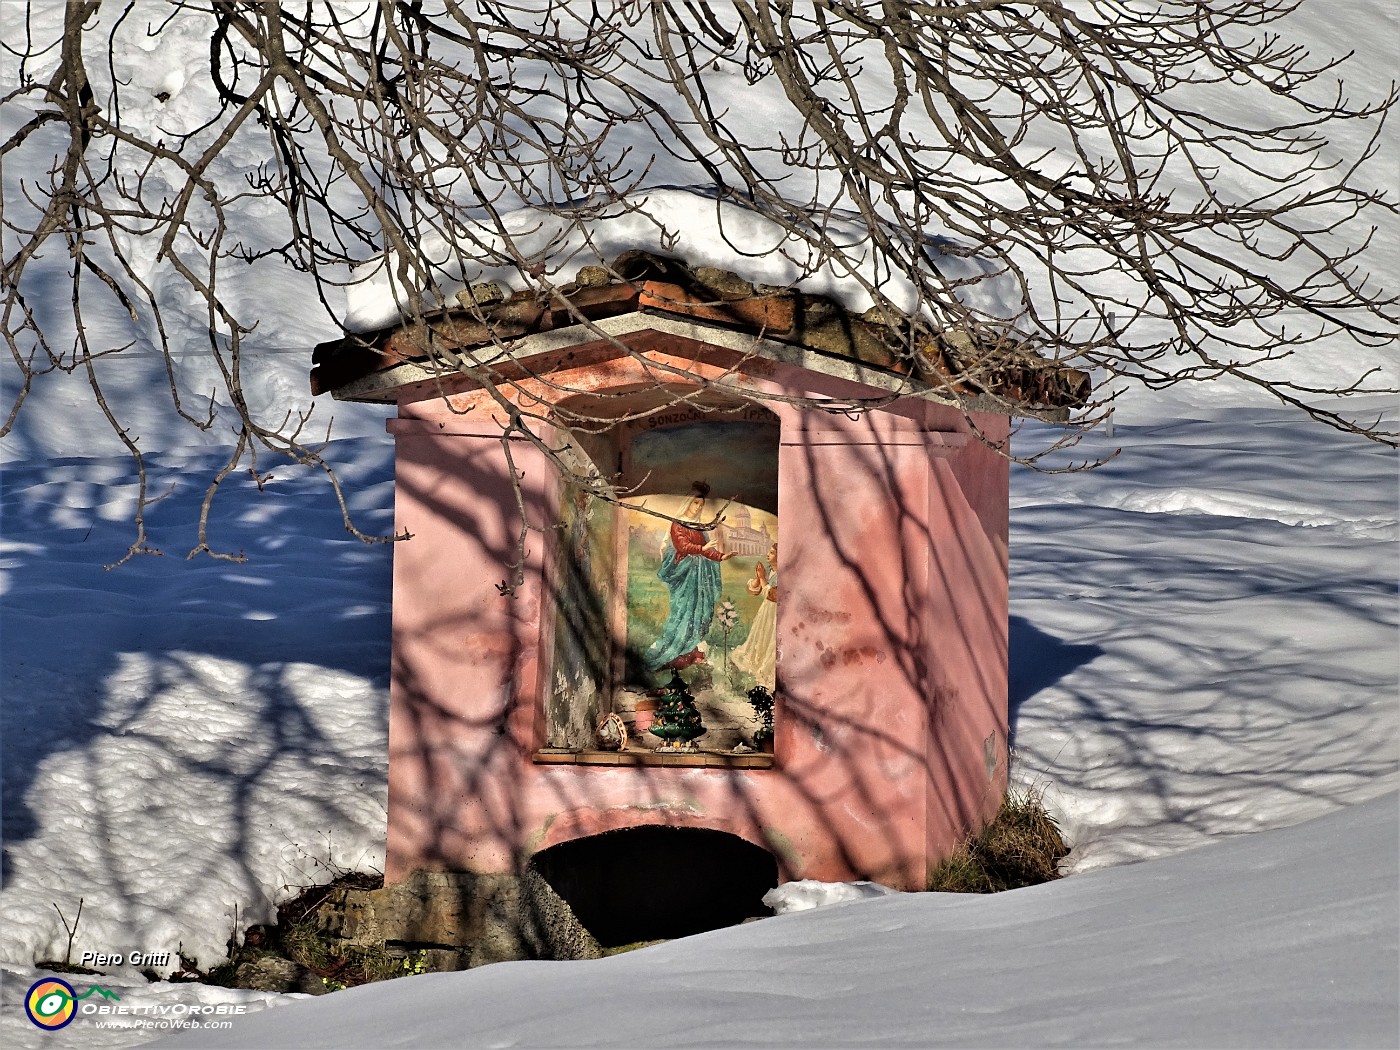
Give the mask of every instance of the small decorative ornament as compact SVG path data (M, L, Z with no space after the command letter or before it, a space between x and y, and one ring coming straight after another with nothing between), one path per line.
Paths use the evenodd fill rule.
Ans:
M615 712L611 712L599 722L595 732L596 741L601 750L610 751L618 751L626 749L628 740L628 733L625 725L620 716Z
M673 669L671 679L658 703L656 724L648 731L664 742L654 750L661 752L696 753L699 749L694 740L707 732L693 695L677 671Z

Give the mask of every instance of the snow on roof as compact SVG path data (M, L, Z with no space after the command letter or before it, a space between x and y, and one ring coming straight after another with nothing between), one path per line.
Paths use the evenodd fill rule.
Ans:
M432 268L440 300L426 304L430 308L448 301L454 292L473 283L491 282L514 293L537 287L539 275L558 285L582 266L604 264L624 252L636 250L683 258L691 265L725 269L754 282L829 297L856 315L876 305L870 289L877 288L894 307L909 315L921 312L920 296L913 282L875 245L865 220L848 212L824 212L819 219L794 219L792 230L742 204L720 200L702 188L649 189L624 202L547 208L527 207L501 215L498 223L479 221L461 226L450 240L441 233L426 234L417 242L421 262ZM1021 295L1015 282L989 262L972 257L951 240L929 236L921 246L932 276L956 284L958 299L977 315L1009 319L1020 313ZM365 333L397 323L409 298L398 277L399 261L393 252L356 268L347 289L346 329ZM840 252L840 262L811 241L825 241ZM806 237L795 231L799 221L806 227Z
M1040 358L1032 345L985 321L1009 321L1020 313L1019 286L1010 275L945 238L925 237L914 252L932 286L955 295L965 313L956 318L933 318L926 294L878 244L864 220L848 214L794 217L787 225L703 189L667 188L644 191L625 201L589 201L563 208L526 208L457 228L451 238L435 232L420 239L413 261L391 252L356 269L347 290L346 337L316 346L311 388L355 400L391 400L397 387L424 377L421 369L400 366L432 358L431 346L470 350L628 312L677 315L852 361L916 381L899 389L980 410L1062 416L1086 401L1089 376ZM418 282L423 301L413 317L404 282ZM534 352L528 339L501 352L517 360ZM917 333L913 318L933 321L936 334ZM586 341L603 334L589 326ZM905 243L885 229L890 244Z
M741 356L764 357L853 380L897 395L929 398L968 409L1059 419L1086 400L1091 382L1087 373L1048 361L1019 339L1004 340L996 329L950 327L933 334L913 330L907 317L878 306L859 315L848 312L851 295L836 297L748 280L730 270L632 248L601 264L553 274L551 293L501 288L509 278L469 283L450 304L401 323L395 314L386 328L322 343L313 350L312 392L332 391L338 399L391 401L406 387L438 382L446 375L474 387L479 378L459 371L455 353L506 382L552 367L542 359L562 349L638 332L638 325L738 351L735 333L743 333ZM686 325L684 333L673 330L677 320Z

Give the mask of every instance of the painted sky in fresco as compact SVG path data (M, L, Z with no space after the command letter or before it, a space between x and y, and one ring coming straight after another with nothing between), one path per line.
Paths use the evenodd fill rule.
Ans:
M740 502L776 513L777 503L778 426L774 423L736 421L720 423L690 423L638 433L633 439L631 454L632 474L640 484L639 493L686 493L697 480L710 484L713 496L722 499L736 498Z

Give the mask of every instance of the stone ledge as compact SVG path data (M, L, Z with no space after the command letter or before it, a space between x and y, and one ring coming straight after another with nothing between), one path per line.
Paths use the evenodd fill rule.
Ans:
M569 905L536 870L531 866L522 874L413 871L403 881L375 890L338 888L307 915L322 937L360 947L391 946L408 951L423 950L433 954L423 958L435 971L475 967L493 962L524 959L585 959L601 957L601 949L594 937L578 921Z

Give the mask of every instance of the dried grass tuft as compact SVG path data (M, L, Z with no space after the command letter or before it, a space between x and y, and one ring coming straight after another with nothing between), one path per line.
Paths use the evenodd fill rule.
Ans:
M1058 863L1069 852L1055 820L1044 808L1042 792L1035 788L1013 787L1008 793L996 817L979 832L965 840L929 875L928 890L939 892L991 893L1060 879Z

